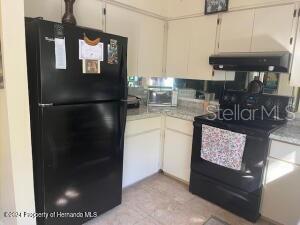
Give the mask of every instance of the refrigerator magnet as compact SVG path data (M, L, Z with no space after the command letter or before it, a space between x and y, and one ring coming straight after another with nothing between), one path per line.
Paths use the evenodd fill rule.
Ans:
M84 59L86 60L82 60L83 66L82 65L83 73L86 74L100 74L101 72L100 64L100 60L92 60Z
M110 44L108 44L108 64L118 64L118 47L117 40L111 39L110 40Z
M55 68L58 69L66 69L67 65L66 64L66 51L65 42L65 38L61 39L62 38L55 38Z
M104 44L100 42L98 44L94 45L93 46L88 44L83 40L79 40L79 59L82 60L96 60L103 61L103 54Z

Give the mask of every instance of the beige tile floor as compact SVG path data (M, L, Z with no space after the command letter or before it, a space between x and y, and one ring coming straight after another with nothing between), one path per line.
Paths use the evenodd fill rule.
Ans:
M97 218L85 224L86 225L202 225L211 215L215 216L232 225L249 225L253 224L228 212L213 204L189 193L188 186L166 176L161 174L157 174L143 181L128 188L123 191L123 200L121 205L117 207ZM256 224L259 225L271 225L271 224L260 219Z

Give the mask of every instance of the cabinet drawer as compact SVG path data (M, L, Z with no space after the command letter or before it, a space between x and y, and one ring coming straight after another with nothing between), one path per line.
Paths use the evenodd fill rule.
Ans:
M270 156L273 158L274 158L285 161L291 163L300 165L300 146L290 144L278 141L274 141L274 139L271 144L270 152Z
M125 136L128 136L138 134L149 131L162 128L161 127L161 117L157 117L153 118L150 118L138 120L131 121L127 122L126 127Z
M170 129L172 129L191 136L193 135L193 123L190 121L188 121L176 118L171 117L167 117L166 120L166 127Z

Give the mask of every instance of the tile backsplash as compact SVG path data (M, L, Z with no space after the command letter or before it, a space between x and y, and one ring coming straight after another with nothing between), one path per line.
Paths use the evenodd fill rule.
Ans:
M264 83L264 93L268 94L272 94L290 96L294 97L294 108L298 109L299 97L299 89L289 85L288 75L284 74L266 73L258 73L236 72L233 80L222 81L202 80L198 80L158 77L149 78L135 77L131 77L128 79L129 85L129 94L139 96L145 103L147 100L147 94L148 87L169 87L178 90L178 99L198 99L202 100L207 99L217 102L221 95L224 89L243 90L247 90L249 84L256 76ZM184 104L189 104L185 102Z

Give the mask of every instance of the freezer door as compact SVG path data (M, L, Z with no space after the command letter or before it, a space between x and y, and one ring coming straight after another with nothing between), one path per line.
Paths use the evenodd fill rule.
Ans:
M66 213L82 213L82 217L72 218L68 216L63 218L58 215L53 218L49 218L45 221L39 221L39 224L73 225L80 224L120 204L121 202L122 178L124 123L125 114L126 107L125 103L113 102L106 102L108 103L48 107L42 109L43 119L43 130L42 147L40 150L42 153L40 160L44 161L43 176L38 179L43 179L43 194L36 200L43 202L44 209L38 209L38 211Z
M47 104L51 103L58 104L86 102L92 102L106 100L113 100L126 99L127 77L127 38L108 34L96 30L69 25L63 25L52 22L41 20L33 20L27 24L27 39L31 39L27 43L28 58L36 58L36 64L30 62L29 67L34 67L34 69L29 68L30 73L29 76L33 76L37 81L39 92L39 103ZM101 62L100 70L100 74L89 74L83 73L83 61L79 59L79 40L83 39L85 35L92 40L99 38L104 45L104 61ZM56 69L55 58L55 37L61 37L57 35L65 38L66 60L66 69ZM115 64L108 64L108 45L112 39L117 41L118 55L118 62Z

